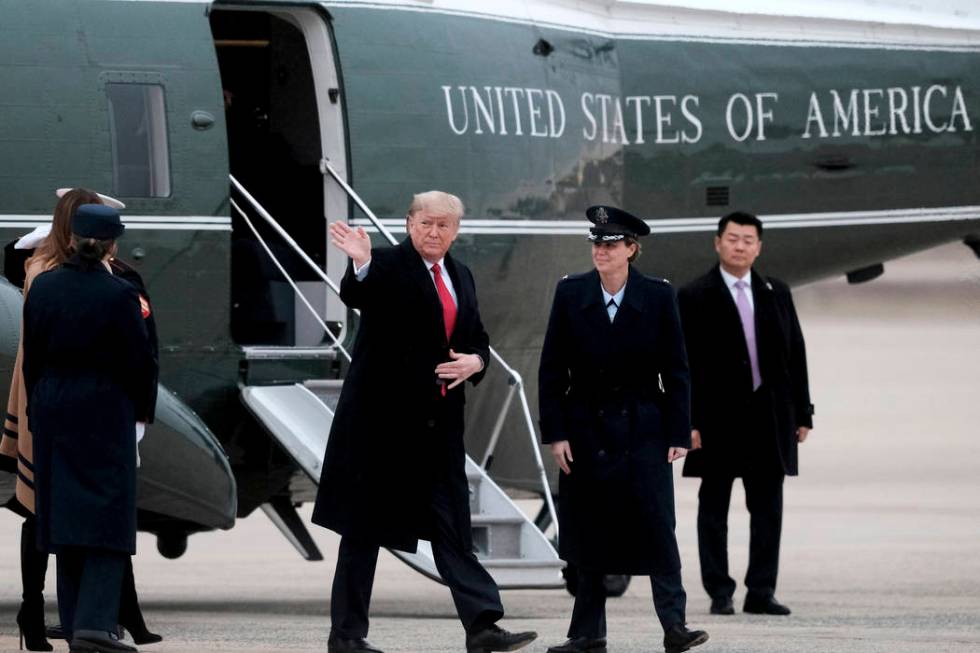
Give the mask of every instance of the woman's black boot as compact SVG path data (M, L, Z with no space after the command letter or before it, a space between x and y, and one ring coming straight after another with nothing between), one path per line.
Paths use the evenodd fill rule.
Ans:
M128 632L134 643L140 645L156 643L162 641L162 636L148 630L140 608L136 591L132 561L131 557L127 563L121 590L119 614L119 625Z
M48 554L37 550L36 539L36 519L30 518L24 521L22 528L20 554L23 591L23 600L16 619L21 635L21 644L31 651L52 651L53 647L47 640L45 634L43 593L48 562Z

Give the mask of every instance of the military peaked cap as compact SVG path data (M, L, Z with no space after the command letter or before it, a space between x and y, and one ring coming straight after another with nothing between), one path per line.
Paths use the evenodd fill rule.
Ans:
M609 242L621 240L628 237L633 239L650 234L650 228L643 220L621 209L613 207L600 205L588 208L585 215L593 224L588 237L591 242Z

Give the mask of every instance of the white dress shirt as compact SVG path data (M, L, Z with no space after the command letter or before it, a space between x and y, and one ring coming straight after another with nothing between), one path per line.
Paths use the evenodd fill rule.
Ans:
M624 284L621 289L616 293L614 295L609 293L600 285L603 297L603 302L606 308L611 323L614 319L619 307L622 303L624 297L626 284ZM614 300L614 304L610 305L610 300Z
M740 281L744 281L747 285L745 289L750 308L754 311L754 301L752 289L751 269L743 278L738 278L726 271L723 267L718 266L723 279L731 294L733 301L737 304L737 296L738 290L735 286L736 282Z

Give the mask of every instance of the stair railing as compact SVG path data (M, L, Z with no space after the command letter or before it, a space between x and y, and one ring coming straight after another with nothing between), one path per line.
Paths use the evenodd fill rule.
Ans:
M248 215L234 200L230 198L230 204L241 216L277 269L319 325L331 339L339 352L350 362L352 358L350 354L339 339L320 316L318 311L310 303L261 235ZM252 207L287 243L328 286L339 295L339 289L329 276L310 259L294 240L234 177L230 176L233 185L249 203Z

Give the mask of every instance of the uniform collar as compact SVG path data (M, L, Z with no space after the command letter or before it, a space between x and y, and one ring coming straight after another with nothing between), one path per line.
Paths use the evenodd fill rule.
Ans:
M628 282L623 284L623 285L617 293L613 294L608 293L602 285L600 280L600 286L603 299L603 304L608 306L611 299L614 301L617 307L622 306L622 304Z

